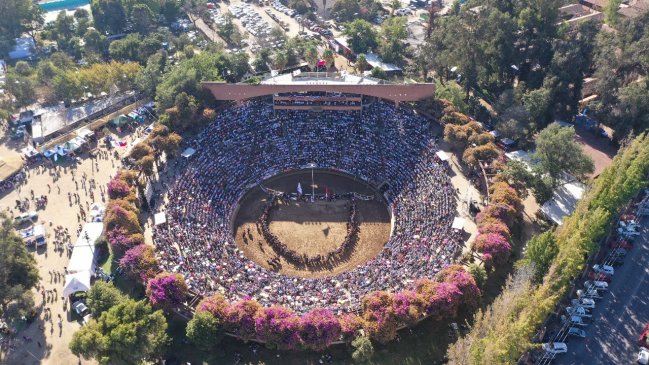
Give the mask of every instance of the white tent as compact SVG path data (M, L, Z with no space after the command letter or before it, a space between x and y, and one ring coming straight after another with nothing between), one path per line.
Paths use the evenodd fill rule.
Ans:
M103 231L103 223L94 222L85 224L74 246L67 269L68 273L76 273L85 271L94 272L95 268L95 242L101 235Z
M567 183L559 187L554 191L552 199L547 202L541 207L541 211L551 220L557 224L561 225L564 217L568 216L574 212L576 205L583 195L586 188L584 184L577 182L570 182L572 183Z
M95 222L102 222L105 211L105 207L102 203L94 202L90 207L90 215L94 223ZM99 220L95 219L99 217Z
M191 157L194 153L195 155L196 150L190 147L186 149L181 153L182 157L187 158Z
M166 216L165 212L159 212L161 213L156 213L154 216L154 225L158 225L166 223Z
M436 155L441 161L445 161L449 160L449 156L443 151L438 151L437 150Z
M455 217L453 222L452 225L452 229L461 230L463 230L465 222L465 218L459 217Z
M84 292L89 291L91 286L90 282L91 274L89 271L83 271L73 274L69 274L65 276L65 283L63 291L63 296L67 297L77 292L83 291Z

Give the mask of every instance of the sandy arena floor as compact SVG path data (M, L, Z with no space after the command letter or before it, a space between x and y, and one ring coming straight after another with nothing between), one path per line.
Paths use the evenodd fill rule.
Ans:
M355 178L327 172L317 171L315 175L316 194L322 194L326 185L336 194L354 192L377 197L372 201L356 201L360 214L360 232L358 242L349 256L332 267L317 268L297 267L280 257L281 267L278 271L286 275L312 278L335 275L352 269L377 255L389 239L390 231L390 218L385 201L369 186ZM332 251L341 245L346 235L346 225L349 218L349 200L339 200L331 202L323 201L311 202L293 201L272 211L270 217L270 230L291 249L299 253L312 256ZM235 219L236 243L248 257L267 269L272 269L267 261L277 256L273 249L257 230L257 221L262 212L267 196L260 188L256 187L241 200L241 207ZM263 183L265 187L286 192L296 192L298 181L302 185L304 193L311 191L311 175L308 170L274 177Z

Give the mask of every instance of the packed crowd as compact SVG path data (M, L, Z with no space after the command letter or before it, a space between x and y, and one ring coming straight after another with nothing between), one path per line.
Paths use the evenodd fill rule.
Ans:
M352 202L350 206L350 213L349 220L347 224L347 233L342 244L334 250L329 252L324 256L319 254L312 257L305 253L301 254L291 249L276 236L271 230L269 225L271 211L279 205L281 201L280 196L270 196L259 219L258 228L266 241L273 249L276 253L295 265L308 267L321 266L328 264L333 264L337 260L341 259L345 254L349 253L357 241L359 230L358 212L356 204ZM271 266L277 265L274 261Z
M249 295L264 305L281 304L303 313L314 307L328 308L340 313L357 310L364 295L377 290L397 291L410 286L417 278L430 278L451 262L459 252L459 235L450 227L456 212L455 193L445 167L435 159L436 139L425 120L407 109L398 109L388 103L376 102L361 113L337 112L310 113L301 111L273 112L272 106L255 101L224 110L190 145L198 151L191 159L179 163L177 177L168 185L161 208L166 210L168 224L155 227L154 234L161 270L183 273L190 290L206 294L221 292L232 301ZM376 186L387 186L385 193L393 213L395 223L391 237L377 257L354 269L331 277L313 279L288 277L264 268L247 258L234 242L231 219L239 200L248 189L259 184L265 179L291 169L299 169L313 162L320 168L334 168L359 177Z

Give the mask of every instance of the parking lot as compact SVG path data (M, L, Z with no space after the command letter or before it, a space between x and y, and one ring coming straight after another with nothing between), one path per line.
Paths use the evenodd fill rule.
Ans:
M556 356L552 362L558 364L635 364L640 347L637 342L645 324L649 323L649 297L646 292L649 287L649 218L645 217L640 223L639 234L634 242L633 248L629 250L622 265L616 267L607 290L601 292L602 299L595 301L595 308L591 311L592 317L584 319L587 325L579 327L585 331L586 337L582 339L574 336L569 336L565 341L567 345L567 352Z

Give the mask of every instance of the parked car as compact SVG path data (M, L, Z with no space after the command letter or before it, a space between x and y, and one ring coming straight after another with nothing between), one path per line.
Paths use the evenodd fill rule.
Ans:
M595 307L595 301L591 299L587 298L581 298L579 299L573 299L570 303L574 306L579 306L590 309L594 309Z
M649 349L649 324L645 325L645 326L643 331L638 339L638 344L648 349Z
M589 271L588 274L588 279L593 280L604 281L608 283L609 283L612 281L612 277L602 273L596 273L592 271Z
M554 342L550 343L546 343L542 345L543 350L547 353L555 354L559 354L566 353L567 351L567 346L565 343L561 342Z
M586 281L583 286L587 289L591 288L595 288L597 290L608 290L608 283L604 281Z
M17 226L21 225L27 222L33 222L37 220L38 218L38 213L34 211L32 211L28 213L26 212L19 215L14 218L14 224Z
M593 269L595 272L602 273L612 276L614 275L614 269L612 266L606 265L601 265L597 264L593 266Z
M637 356L637 362L640 364L645 365L649 364L649 350L645 349L646 348L641 348Z
M584 330L574 327L570 327L568 330L568 335L571 336L577 337L584 338L586 337L586 333Z
M82 300L78 300L72 304L72 308L77 315L81 318L83 326L84 325L85 325L89 322L90 318L90 310Z
M585 308L580 306L577 306L573 307L566 307L566 309L567 313L574 316L575 315L577 316L590 318L592 316L589 311Z
M571 315L569 319L569 321L571 325L582 326L587 326L588 324L585 319L585 317L583 317L575 315Z
M614 240L616 241L611 241L610 245L609 245L611 249L621 248L627 251L629 251L633 248L633 244L629 241L625 240Z

